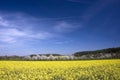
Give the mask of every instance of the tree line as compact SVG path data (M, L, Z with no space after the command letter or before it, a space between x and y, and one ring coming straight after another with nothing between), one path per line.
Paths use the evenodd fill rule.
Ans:
M91 51L87 51L77 52L73 54L74 56L79 57L85 55L89 57L90 56L98 57L103 55L103 56L107 54L107 55L111 55L111 58L120 58L120 47L115 47L117 48L110 48L98 50Z
M56 54L33 54L26 56L19 56L15 55L11 56L0 56L0 60L72 60L87 59L103 59L112 58L117 59L115 58L120 59L120 47L115 47L117 48L110 48L98 50L90 51L85 51L75 52L75 53L71 55L67 55L66 57L66 55Z

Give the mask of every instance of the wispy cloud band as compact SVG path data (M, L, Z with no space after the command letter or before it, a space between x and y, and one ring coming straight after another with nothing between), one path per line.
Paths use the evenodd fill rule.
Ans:
M6 14L0 14L0 42L12 43L19 42L19 38L21 40L31 40L38 39L36 40L40 39L38 40L44 39L48 39L54 37L55 37L60 34L65 33L69 33L76 30L77 29L81 27L82 26L78 23L76 23L67 21L65 20L69 18L71 19L72 17L55 18L38 18L25 14L27 15L22 14L18 14L12 13L14 14L10 14L4 15ZM46 22L49 20L51 22Z
M47 31L39 30L38 32L33 28L37 27L36 24L38 25L40 24L34 21L38 19L37 18L35 19L31 18L33 17L24 17L20 15L14 15L14 18L11 18L11 15L7 16L3 15L0 15L0 41L8 43L13 43L18 41L20 39L18 38L23 39L44 39L49 38L51 37L51 33Z

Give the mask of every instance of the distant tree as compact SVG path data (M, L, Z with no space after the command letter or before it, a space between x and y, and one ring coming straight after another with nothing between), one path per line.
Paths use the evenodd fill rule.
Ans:
M109 58L111 54L111 58L120 58L120 47L116 47L118 48L110 48L98 50L92 51L87 51L77 52L73 54L74 56L79 57L83 55L86 55L88 58L92 56L96 58L100 57L104 57L106 54L108 56L109 54ZM102 54L101 55L101 53L102 53Z

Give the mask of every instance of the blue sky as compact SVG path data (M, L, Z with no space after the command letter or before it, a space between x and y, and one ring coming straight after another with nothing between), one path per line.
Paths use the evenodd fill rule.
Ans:
M118 0L28 0L0 0L0 55L25 55L34 54L54 53L67 54L71 54L78 51L93 50L107 48L112 47L116 47L120 46L120 5L119 7L120 1Z

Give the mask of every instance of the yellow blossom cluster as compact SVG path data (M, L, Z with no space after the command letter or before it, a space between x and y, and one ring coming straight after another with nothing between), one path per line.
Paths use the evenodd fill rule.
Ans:
M0 61L0 80L120 80L120 60L118 59L114 60L92 60L70 61Z

